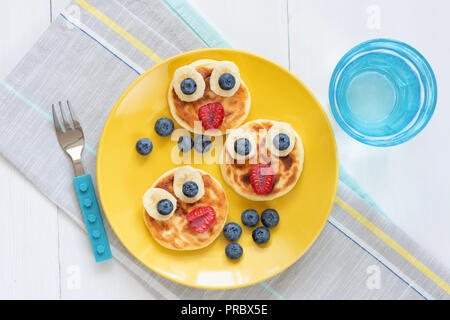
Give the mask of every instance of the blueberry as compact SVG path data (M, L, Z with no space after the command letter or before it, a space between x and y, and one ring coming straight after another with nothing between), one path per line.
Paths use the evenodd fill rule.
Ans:
M184 94L189 95L193 94L196 90L197 89L197 85L195 81L191 78L187 78L182 81L180 86L181 90Z
M243 250L241 246L237 243L233 242L233 243L228 244L225 249L226 256L231 259L236 260L234 259L239 259L242 255L243 254Z
M270 231L264 227L257 227L257 228L253 230L252 235L253 240L258 244L263 244L269 241L270 237Z
M147 155L152 151L153 147L152 141L147 138L143 138L139 140L138 140L136 144L136 149L139 154L143 155Z
M250 141L246 138L240 138L236 140L234 144L234 151L240 155L244 156L249 154L251 150L251 146Z
M219 78L218 83L219 81L219 86L224 90L230 90L234 87L236 82L235 78L232 74L228 73L223 73Z
M234 222L229 222L231 223L226 224L223 230L224 234L224 235L228 240L233 241L237 240L241 236L242 230L241 226Z
M274 137L273 142L274 146L279 150L285 150L289 147L290 143L290 139L289 139L288 135L281 133L282 134L278 134Z
M164 200L160 200L157 204L157 211L162 215L167 215L171 213L173 209L173 205L171 201L166 199L162 199Z
M259 219L259 216L256 210L250 209L248 209L244 211L241 216L242 223L247 226L254 226L258 223Z
M188 134L187 136L183 136L178 139L178 148L183 152L189 152L192 148L194 144L193 140L192 139Z
M198 194L198 184L193 181L188 181L184 183L182 187L182 191L184 195L191 198Z
M268 228L271 228L279 224L279 216L276 210L272 209L267 209L263 211L261 215L261 221L264 226Z
M208 152L211 148L211 144L212 144L210 137L202 135L199 135L195 137L194 142L194 147L197 152L204 153Z
M174 128L174 124L172 120L168 118L163 117L158 119L155 124L155 130L157 134L164 137L168 136L173 132Z

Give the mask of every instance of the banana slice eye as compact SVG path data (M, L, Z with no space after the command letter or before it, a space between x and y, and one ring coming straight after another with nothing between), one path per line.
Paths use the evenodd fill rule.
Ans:
M193 203L197 201L202 198L205 192L204 188L204 184L202 176L200 172L190 166L185 166L177 168L174 174L173 189L176 196L182 201L186 203Z
M173 83L173 87L176 93L180 100L187 102L192 102L197 100L203 97L206 86L202 75L192 66L183 66L176 70L174 76Z
M170 219L175 211L177 206L177 200L172 194L165 190L160 188L149 188L145 193L143 197L143 204L146 211L148 215L157 220L164 221Z
M210 86L212 91L218 95L225 97L231 97L236 93L240 86L241 80L238 67L234 63L227 61L223 61L216 64L210 78Z
M269 130L266 137L267 141L268 148L271 153L276 156L283 157L288 155L293 149L295 145L296 140L296 136L293 129L289 124L285 123L279 123L272 126Z
M256 136L250 132L240 128L231 131L227 138L226 143L226 148L227 152L231 155L231 157L239 161L244 161L251 158L255 156L257 151Z

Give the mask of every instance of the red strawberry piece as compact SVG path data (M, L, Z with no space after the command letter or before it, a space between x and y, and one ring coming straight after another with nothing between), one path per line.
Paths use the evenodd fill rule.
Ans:
M201 207L198 207L190 212L186 215L186 219L187 219L191 228L198 233L202 233L209 229L216 219L216 214L213 208L209 206L205 206Z
M265 194L271 191L273 186L274 180L274 170L269 165L265 164L257 164L252 166L249 172L250 181L253 189L257 194Z
M225 112L223 106L219 103L210 103L203 106L198 110L198 116L205 130L213 129L217 129L221 125L223 121Z

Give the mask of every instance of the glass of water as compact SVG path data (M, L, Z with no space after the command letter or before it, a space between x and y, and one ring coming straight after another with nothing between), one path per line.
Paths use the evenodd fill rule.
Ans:
M335 119L345 132L357 140L370 145L379 146L390 146L402 143L412 138L424 128L433 114L437 97L437 88L434 74L429 64L419 52L407 44L397 41L386 39L376 39L359 44L348 52L338 63L333 73L330 83L329 94L330 106Z

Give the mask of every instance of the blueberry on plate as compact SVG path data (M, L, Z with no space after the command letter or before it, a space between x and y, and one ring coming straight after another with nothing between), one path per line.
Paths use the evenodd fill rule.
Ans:
M242 256L243 252L242 246L237 243L233 242L233 243L228 244L225 249L226 256L230 259L234 259L232 260L238 259Z
M197 89L197 85L195 81L191 78L187 78L183 80L180 85L181 90L184 94L189 95L193 94L196 90Z
M163 137L169 136L173 132L174 128L174 124L172 120L168 118L164 117L158 119L155 124L155 130L157 134Z
M223 229L224 235L228 240L233 241L237 240L241 236L242 230L241 226L234 222L229 222L231 223L226 224Z
M208 152L211 148L212 143L210 137L208 136L203 135L199 135L195 137L194 142L194 147L197 152L204 153Z
M264 244L268 242L270 238L270 231L264 227L257 227L257 228L253 230L252 235L253 240L258 244Z
M230 90L234 88L236 82L235 78L232 74L228 73L223 73L219 78L219 80L218 80L220 88L224 90Z
M276 210L272 209L267 209L263 211L261 215L261 221L264 226L268 228L271 228L276 226L279 222L279 216Z
M184 195L191 198L197 195L198 191L198 184L193 181L188 181L184 183L182 187L182 191Z
M277 149L282 151L288 149L288 148L290 144L290 140L288 135L281 133L279 134L278 134L274 137L273 142L274 145Z
M173 209L173 205L171 201L166 199L162 199L164 200L160 200L157 204L157 211L162 215L167 215L171 213Z
M194 143L190 135L185 135L187 136L183 136L178 139L178 148L183 152L188 152L191 150L194 145Z
M236 140L234 144L234 151L240 155L245 156L249 154L251 150L251 146L250 141L246 138L240 138Z
M254 226L258 223L259 219L259 216L256 210L252 209L247 209L242 213L241 218L243 224L250 227Z
M147 155L152 151L153 147L153 145L150 139L146 138L141 138L143 139L138 140L136 144L136 149L139 154L143 155Z

